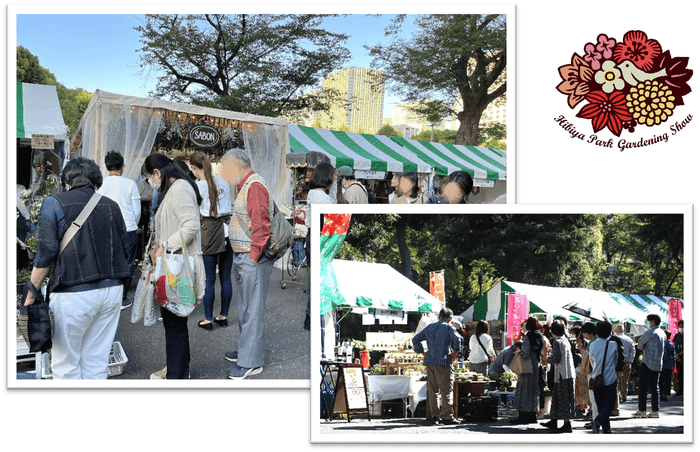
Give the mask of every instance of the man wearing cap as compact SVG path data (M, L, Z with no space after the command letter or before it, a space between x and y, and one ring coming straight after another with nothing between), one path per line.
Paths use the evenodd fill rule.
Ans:
M362 183L356 180L354 172L351 168L344 166L339 168L338 169L338 176L342 178L343 197L348 204L368 204L368 192Z

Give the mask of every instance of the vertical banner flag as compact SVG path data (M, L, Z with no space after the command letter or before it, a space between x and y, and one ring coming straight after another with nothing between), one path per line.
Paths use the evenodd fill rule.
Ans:
M444 279L444 270L437 272L430 272L430 294L445 304Z
M338 290L337 285L337 280L333 269L332 262L343 243L348 232L351 218L351 214L324 214L324 224L320 236L320 259L321 289L320 293L321 301L321 310L320 314L323 315L333 310L335 306L342 304L345 300Z
M682 312L681 301L676 299L669 300L668 321L668 329L671 334L672 339L678 331L677 322L682 319Z
M527 319L529 312L529 303L525 295L513 294L509 294L507 297L507 345L511 345L519 335L522 321Z

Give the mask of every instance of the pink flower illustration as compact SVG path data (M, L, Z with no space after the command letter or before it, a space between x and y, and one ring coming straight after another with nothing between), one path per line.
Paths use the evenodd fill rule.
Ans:
M564 80L557 86L557 90L562 93L568 95L568 105L573 109L579 103L584 100L590 89L588 84L593 78L593 71L589 65L578 55L573 53L571 64L562 66L559 69L560 77Z
M585 61L589 63L591 68L595 71L599 70L601 66L601 61L603 57L601 52L596 51L596 47L593 43L589 43L584 46L585 54L583 58Z
M597 40L598 42L596 46L596 50L601 53L604 59L608 59L612 56L614 48L616 44L616 40L613 38L609 38L604 34L599 34Z

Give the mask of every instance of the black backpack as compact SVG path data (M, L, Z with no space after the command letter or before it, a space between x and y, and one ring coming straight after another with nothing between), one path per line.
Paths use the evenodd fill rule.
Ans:
M621 340L615 335L611 335L610 340L615 342L617 345L617 362L615 368L616 372L621 372L624 367L624 347Z
M580 353L576 345L576 341L575 338L567 337L572 353L574 365L574 367L578 367L582 361L582 358Z
M373 193L369 192L365 186L361 183L357 182L356 183L352 185L358 184L365 192L368 197L368 204L378 204L378 202Z

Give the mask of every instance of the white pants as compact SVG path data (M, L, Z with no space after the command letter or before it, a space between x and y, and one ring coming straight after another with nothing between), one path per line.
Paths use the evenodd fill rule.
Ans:
M593 420L597 418L598 414L598 412L597 405L595 401L594 392L591 390L588 391L592 409L592 418Z
M108 375L109 356L119 320L123 285L109 287L82 292L52 293L50 297L50 307L53 313L55 328L53 336L52 361L53 379L106 379Z

